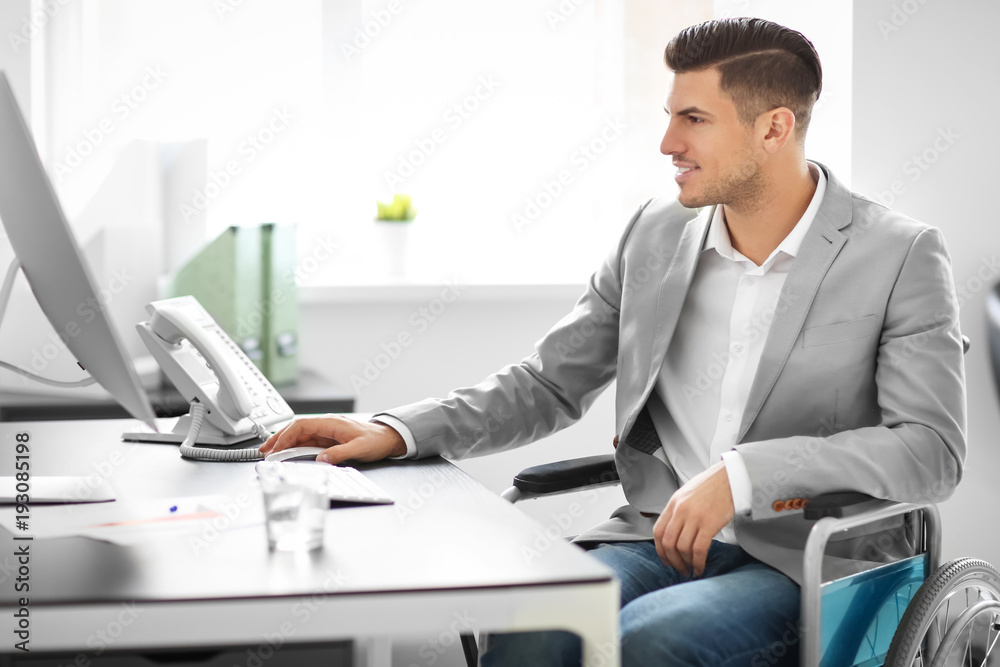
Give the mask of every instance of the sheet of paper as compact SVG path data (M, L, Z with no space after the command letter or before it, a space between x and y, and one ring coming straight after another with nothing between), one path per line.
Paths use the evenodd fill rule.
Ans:
M62 506L31 506L26 529L20 528L15 508L0 508L0 526L16 535L28 534L37 539L73 536L83 536L123 545L202 532L207 523L225 520L227 529L263 524L262 513L248 510L230 518L222 512L227 499L221 496L197 496L177 499L150 500Z
M85 477L73 476L38 476L32 475L28 492L31 503L83 503L115 501L115 493L106 480L98 476ZM17 481L14 477L4 476L0 478L0 505L15 504L18 493Z

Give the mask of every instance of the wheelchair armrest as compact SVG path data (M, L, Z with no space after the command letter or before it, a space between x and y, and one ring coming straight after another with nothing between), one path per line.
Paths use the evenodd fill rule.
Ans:
M513 502L522 499L555 494L592 487L616 484L620 481L613 455L599 455L544 464L527 468L515 475L512 486L502 496Z
M892 501L881 500L860 492L836 492L818 495L810 499L803 511L804 518L808 520L818 520L825 517L844 518L858 515L881 506Z
M523 470L514 477L513 485L522 491L535 494L547 494L582 488L593 485L617 482L619 478L613 455L600 455L562 461L530 467Z

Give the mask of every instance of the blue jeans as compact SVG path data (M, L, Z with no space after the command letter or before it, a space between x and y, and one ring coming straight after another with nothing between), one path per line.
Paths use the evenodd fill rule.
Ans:
M621 584L620 642L623 667L652 666L768 667L798 665L800 586L783 574L753 558L740 547L716 541L711 544L704 573L697 580L681 574L660 560L651 541L602 543L589 553L614 570ZM481 663L485 667L577 666L581 663L580 641L576 635L563 631L491 635Z

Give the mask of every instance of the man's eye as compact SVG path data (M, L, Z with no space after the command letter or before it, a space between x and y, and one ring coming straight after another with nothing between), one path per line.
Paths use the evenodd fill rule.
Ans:
M704 122L704 120L698 117L692 116L688 116L689 120L693 123L698 124Z

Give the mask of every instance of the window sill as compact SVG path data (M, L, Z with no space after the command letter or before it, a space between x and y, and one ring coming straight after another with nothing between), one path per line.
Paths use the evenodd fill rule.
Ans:
M401 281L373 284L325 284L305 285L299 286L299 301L303 305L338 303L403 303L427 301L444 296L451 301L457 293L463 301L492 302L565 300L574 301L584 292L585 284L465 284L458 282L414 282Z

